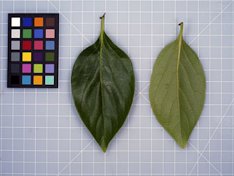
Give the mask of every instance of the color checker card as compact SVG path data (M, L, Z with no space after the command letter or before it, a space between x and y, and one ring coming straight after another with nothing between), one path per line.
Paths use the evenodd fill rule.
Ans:
M8 17L8 80L7 85L8 87L23 88L58 88L58 63L59 55L58 57L59 33L59 14L24 14L9 14Z

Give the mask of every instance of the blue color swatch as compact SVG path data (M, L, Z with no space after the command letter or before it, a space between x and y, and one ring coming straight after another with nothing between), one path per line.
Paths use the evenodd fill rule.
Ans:
M28 27L32 26L32 18L29 17L25 18L27 17L23 18L23 25L24 27Z
M22 84L25 85L30 85L31 83L31 76L27 75L23 75L22 78Z
M34 32L34 38L43 38L43 30L41 29L35 29Z
M46 50L54 50L55 48L55 42L53 41L46 41Z

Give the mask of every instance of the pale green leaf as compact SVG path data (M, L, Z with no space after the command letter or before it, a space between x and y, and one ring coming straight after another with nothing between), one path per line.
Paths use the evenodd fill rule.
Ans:
M160 53L156 60L151 78L150 85L149 96L152 109L158 121L175 140L180 147L184 148L186 145L190 135L200 116L204 105L206 84L204 71L197 55L183 39L183 22L180 25L180 32L176 40L167 45Z

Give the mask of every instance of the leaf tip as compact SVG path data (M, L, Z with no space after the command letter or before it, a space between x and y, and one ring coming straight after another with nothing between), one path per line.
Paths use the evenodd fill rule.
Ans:
M101 147L103 152L106 153L107 147L103 146Z
M103 138L99 141L101 142L98 142L100 147L105 154L106 151L108 146L108 142L102 137Z
M179 143L176 143L183 149L185 149L187 145L187 141L183 141Z

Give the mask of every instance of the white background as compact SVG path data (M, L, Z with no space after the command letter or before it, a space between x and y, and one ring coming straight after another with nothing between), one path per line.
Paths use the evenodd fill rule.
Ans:
M77 175L114 175L118 176L155 175L165 176L176 175L180 176L185 175L219 175L230 176L234 174L234 121L233 116L234 104L234 82L233 42L234 28L233 24L234 18L233 12L234 2L230 0L220 1L215 0L205 1L119 1L112 0L108 1L98 0L85 1L45 0L28 1L10 0L0 0L0 130L0 175L6 176L11 175L23 176L32 175L40 176ZM99 34L100 26L99 18L106 11L106 32L116 44L128 54L133 62L136 78L136 92L132 108L126 121L122 128L112 141L106 153L103 153L81 121L74 107L71 95L70 77L73 64L80 52L85 48L95 42ZM177 23L184 21L184 37L187 43L197 52L205 70L207 82L207 90L205 106L201 117L190 138L187 148L181 150L159 124L152 113L148 97L149 81L153 65L157 56L162 48L177 36L179 29ZM59 89L12 89L6 88L7 82L7 14L18 12L54 12L60 14L60 32Z

